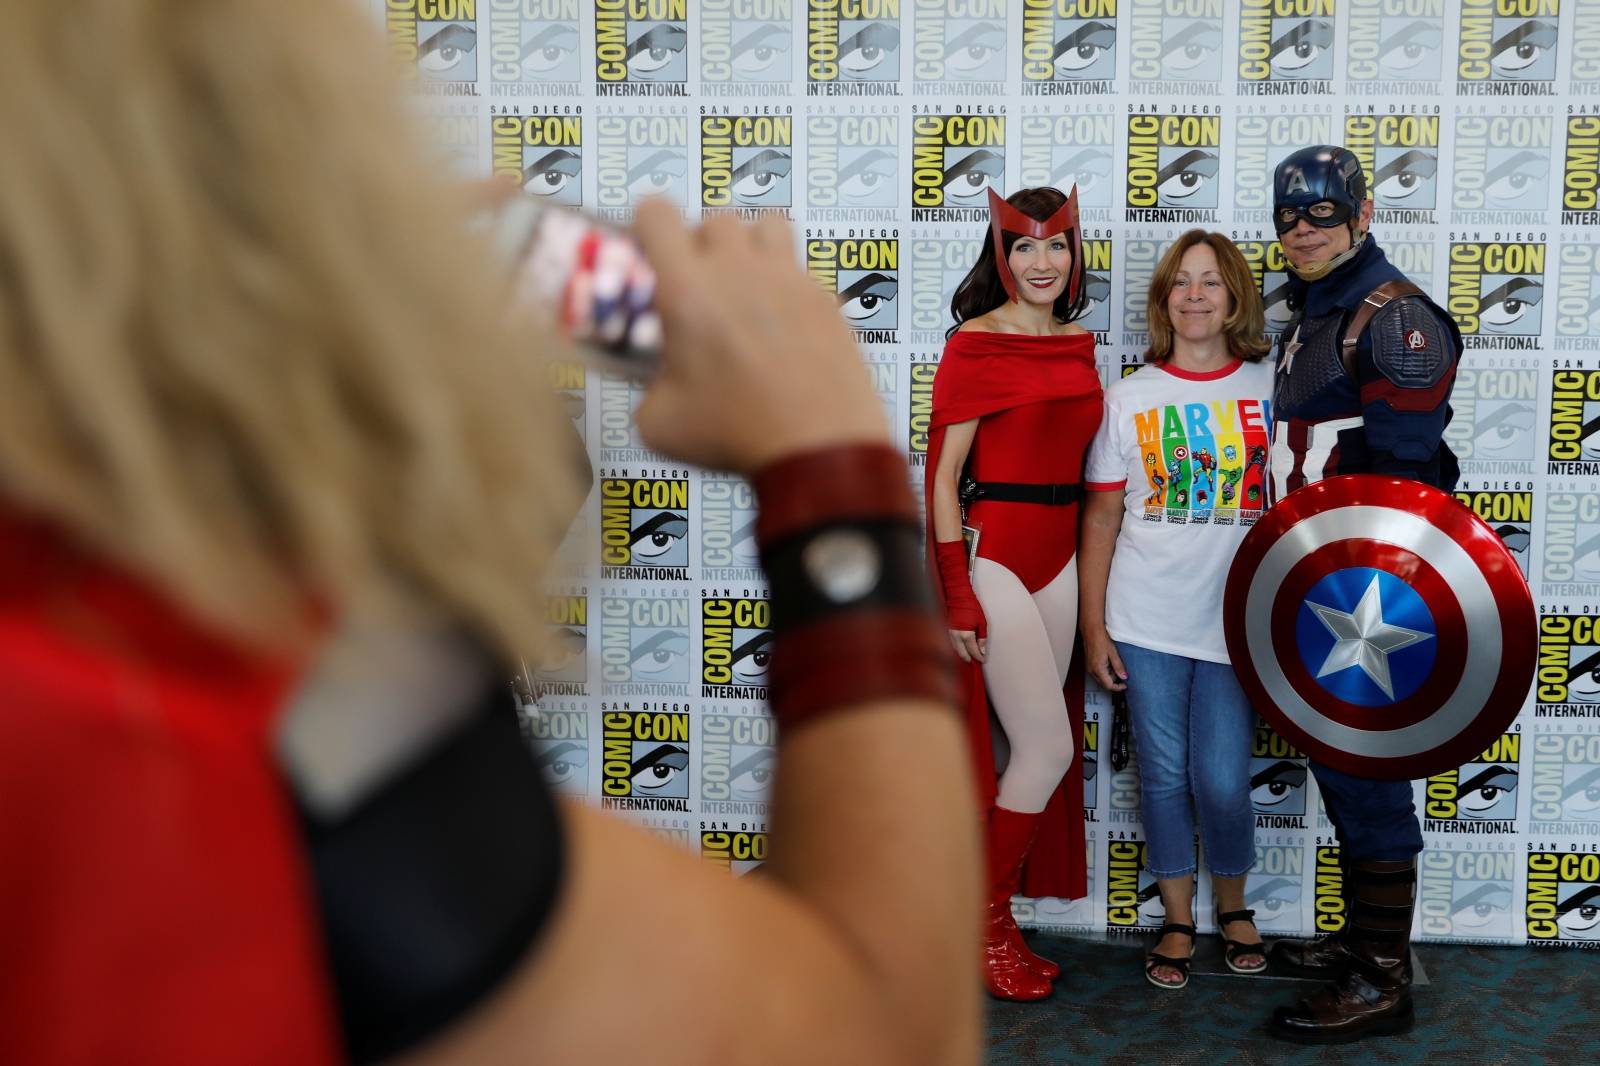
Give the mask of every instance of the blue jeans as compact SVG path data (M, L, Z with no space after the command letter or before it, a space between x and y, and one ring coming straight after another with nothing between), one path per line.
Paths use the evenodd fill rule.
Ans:
M1416 856L1423 848L1420 825L1415 811L1411 781L1378 780L1353 776L1311 759L1309 765L1322 796L1323 806L1335 827L1344 857L1353 860L1400 861Z
M1204 855L1213 876L1233 877L1246 873L1254 864L1254 820L1250 796L1249 762L1256 717L1229 664L1203 661L1116 641L1117 650L1128 673L1128 706L1141 776L1142 820L1148 841L1147 868L1158 880L1191 875L1195 870L1193 845L1197 812Z

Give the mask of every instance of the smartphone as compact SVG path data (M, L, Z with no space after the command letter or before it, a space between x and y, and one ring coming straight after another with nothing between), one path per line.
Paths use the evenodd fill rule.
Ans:
M480 221L500 256L512 268L518 296L542 307L565 334L596 360L599 368L647 382L658 366L662 326L654 308L655 274L628 232L573 209L543 205L524 196L509 199Z

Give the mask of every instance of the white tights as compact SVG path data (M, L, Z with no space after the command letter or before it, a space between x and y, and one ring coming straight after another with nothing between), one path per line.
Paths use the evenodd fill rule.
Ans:
M1062 693L1075 637L1078 607L1078 587L1075 555L1045 587L1031 595L1018 577L1001 564L982 558L976 560L972 582L988 623L988 660L982 668L990 700L1006 736L1011 755L998 783L997 805L1022 813L1041 812L1072 762L1076 746Z

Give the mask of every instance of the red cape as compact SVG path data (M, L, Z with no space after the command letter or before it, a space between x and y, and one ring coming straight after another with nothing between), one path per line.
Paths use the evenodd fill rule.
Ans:
M1103 390L1094 361L1094 339L1089 333L1047 338L966 330L950 336L935 376L924 488L928 509L929 560L933 559L932 484L948 426L1032 403L1098 394ZM1080 898L1087 894L1082 751L1084 680L1081 649L1076 649L1064 690L1070 725L1079 752L1043 812L1038 833L1023 867L1021 888L1023 895ZM979 663L959 664L961 693L965 707L981 810L986 812L997 795L997 778L991 734L990 710Z

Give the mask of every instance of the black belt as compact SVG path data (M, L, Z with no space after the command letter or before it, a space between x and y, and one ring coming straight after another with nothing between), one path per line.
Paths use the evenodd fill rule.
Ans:
M1056 506L1064 506L1079 503L1084 495L1081 483L1056 484L1012 483L987 481L983 483L967 477L961 484L959 494L962 506L966 508L981 500L998 502L1029 503Z

